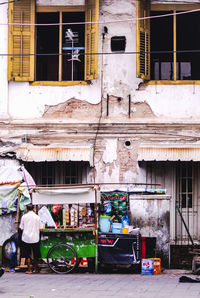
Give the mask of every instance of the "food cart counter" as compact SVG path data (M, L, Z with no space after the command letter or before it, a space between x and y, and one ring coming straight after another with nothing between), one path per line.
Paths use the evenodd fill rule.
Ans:
M140 263L141 253L141 237L140 233L134 234L126 234L120 233L122 234L110 233L99 233L98 236L98 259L101 264L117 264L121 265L132 264L138 264Z

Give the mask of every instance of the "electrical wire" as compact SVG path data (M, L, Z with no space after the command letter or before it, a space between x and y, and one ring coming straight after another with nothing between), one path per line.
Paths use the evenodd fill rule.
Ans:
M0 3L0 5L10 4L11 3L18 2L20 0L15 0L11 1L5 2Z
M192 50L194 49L190 50L186 50L168 51L139 51L141 52L136 51L124 52L118 51L120 52L109 52L85 53L79 53L77 54L81 56L102 55L121 55L148 54L161 54L186 53L200 53L200 49L196 50ZM21 54L14 54L4 53L0 53L0 56L7 56L18 57L37 56L71 56L75 55L71 52L67 52L65 53L39 53Z

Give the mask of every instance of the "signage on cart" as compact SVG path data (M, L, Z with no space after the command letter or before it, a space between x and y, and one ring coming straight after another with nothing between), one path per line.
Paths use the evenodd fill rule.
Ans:
M103 246L107 246L114 247L117 242L118 242L119 238L115 239L111 239L105 238L101 239L100 237L99 241L99 245Z

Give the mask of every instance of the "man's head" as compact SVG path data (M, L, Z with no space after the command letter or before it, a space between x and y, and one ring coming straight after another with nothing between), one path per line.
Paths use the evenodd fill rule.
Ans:
M26 205L27 211L30 211L34 210L34 206L30 203L31 204Z

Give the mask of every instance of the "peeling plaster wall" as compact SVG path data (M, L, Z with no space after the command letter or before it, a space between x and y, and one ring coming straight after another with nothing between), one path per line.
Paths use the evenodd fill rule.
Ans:
M120 182L124 182L131 183L135 182L137 174L138 174L137 169L138 162L137 161L137 150L140 143L138 140L125 139L121 138L119 144L118 157L120 165ZM131 143L130 144L129 146L125 145L127 140Z
M107 139L105 142L105 146L106 146L105 150L103 154L103 162L105 163L109 163L114 162L117 158L117 139Z
M200 85L157 85L149 85L144 88L136 93L136 99L138 103L145 102L149 105L157 119L161 119L164 115L165 119L180 120L183 118L192 119L198 119L200 115L200 107L199 103L200 89Z
M130 195L130 209L131 213L132 223L135 227L140 227L142 236L147 237L156 237L156 257L162 257L162 266L168 267L169 263L169 256L170 234L170 197L164 196L163 197L154 195L156 196L147 195L149 196L134 195Z
M136 52L136 20L135 22L136 10L135 1L131 0L120 1L114 0L105 0L100 2L100 21L114 21L132 19L134 20L130 22L108 23L99 25L99 52L109 53L109 55L99 55L98 79L92 81L92 85L62 86L34 86L26 82L10 82L7 87L7 57L0 57L3 66L0 71L1 75L2 94L0 100L1 114L2 118L10 116L13 119L40 119L45 112L47 106L54 106L62 104L73 98L82 101L86 101L92 105L96 105L100 103L101 97L106 98L107 94L117 98L122 97L121 105L117 104L112 108L109 118L105 118L106 121L113 117L116 122L120 122L122 117L128 122L130 119L155 119L164 121L166 119L178 120L191 119L199 119L200 111L199 99L200 85L146 85L142 84L142 80L136 77L136 54L112 53L110 45L112 36L126 36L126 52ZM84 4L84 0L70 0L66 1L62 0L57 1L53 0L37 0L38 5L80 5ZM7 26L1 26L0 30L1 34L1 52L7 52ZM2 22L7 22L7 5L1 7L0 15ZM131 116L129 120L127 113L128 99L129 94L131 97ZM84 115L80 114L80 116L76 114L76 119L87 122L88 118ZM104 32L104 27L107 27L107 32L103 41L102 34Z
M117 138L109 139L111 138L105 139L107 138L103 139L97 139L96 143L95 158L95 171L96 181L99 182L114 183L119 182L119 174L120 170L119 163L117 157L118 152L117 149L118 145L118 141Z
M138 148L141 141L136 139L126 138L111 138L97 139L95 158L96 180L97 181L109 183L118 183L116 182L124 183L122 182L129 183L133 183L137 181L137 176L139 175L138 162L137 163ZM130 145L126 146L126 142L130 142ZM145 177L143 177L143 182L145 182Z
M46 105L56 105L61 104L66 101L72 98L76 98L80 100L84 100L89 102L93 104L97 104L100 100L101 97L100 92L100 82L98 81L91 85L69 86L32 86L28 83L24 82L9 82L9 101L10 113L14 119L24 119L39 118L43 115L45 111Z

